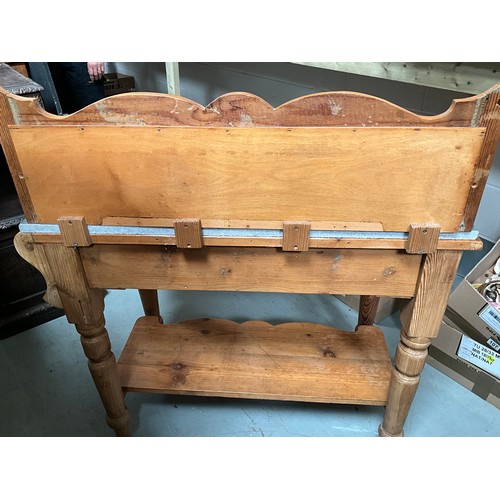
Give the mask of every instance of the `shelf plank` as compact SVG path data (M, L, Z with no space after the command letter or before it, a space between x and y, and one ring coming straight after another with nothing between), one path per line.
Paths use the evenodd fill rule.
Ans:
M226 320L216 319L193 320L171 325L161 325L156 317L142 317L136 323L118 362L119 375L124 390L177 394L294 401L376 405L386 404L391 368L391 364L382 330L376 327L362 326L355 332L348 332L317 324L303 323L289 323L276 326L260 321L251 321L241 324Z

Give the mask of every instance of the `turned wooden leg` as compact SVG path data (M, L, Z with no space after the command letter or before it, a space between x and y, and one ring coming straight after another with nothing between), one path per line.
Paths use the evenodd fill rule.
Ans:
M78 250L61 244L38 244L32 242L30 234L18 233L14 241L16 249L21 256L41 272L47 282L47 292L44 297L47 302L55 306L64 308L68 322L75 324L77 330L80 334L84 351L89 361L89 368L107 415L107 422L119 437L129 435L129 419L118 374L116 361L111 349L110 339L104 325L104 290L89 289Z
M380 297L368 295L361 295L360 298L358 318L358 323L355 330L357 330L359 326L364 325L372 326L374 322L378 307L380 299Z
M401 314L401 321L402 325L401 336L396 352L383 423L379 427L379 436L404 436L403 428L420 380L420 374L424 367L427 354L427 349L433 338L437 337L445 311L452 284L458 268L462 252L456 251L437 251L424 257L423 263L415 296L402 307Z
M115 432L117 436L130 436L129 425L129 415L124 403L124 398L118 374L116 360L111 348L110 340L105 325L104 316L98 304L99 300L98 295L101 290L92 291L97 297L93 305L93 321L87 322L81 318L76 319L75 324L77 330L81 336L81 341L85 354L88 359L88 366L106 412L106 420L108 424Z
M139 292L144 312L146 316L156 316L160 318L160 322L163 323L160 313L157 290L150 290L140 289Z
M401 339L396 350L395 361L392 373L389 397L387 404L383 423L379 428L379 436L387 436L400 437L404 435L403 426L414 398L420 379L420 374L423 369L427 353L427 349L430 344L430 339L417 339L413 340L408 338L403 329L401 332Z

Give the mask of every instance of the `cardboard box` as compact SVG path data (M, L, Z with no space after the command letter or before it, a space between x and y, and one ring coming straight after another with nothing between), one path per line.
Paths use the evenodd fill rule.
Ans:
M435 339L429 347L429 354L427 358L427 363L468 389L475 394L500 409L500 378L494 376L491 372L500 373L500 355L494 351L468 337L458 330L447 324L445 319L441 325L439 336ZM488 372L481 368L488 368Z
M477 264L457 286L450 295L446 315L456 326L470 337L488 347L500 353L500 312L472 285L492 275L491 269L500 257L500 239L485 257Z
M403 299L388 297L381 297L375 318L375 324L379 323L386 318L399 311L403 303ZM355 295L349 295L339 294L334 296L355 311L359 311L359 307L360 297Z
M126 75L118 73L108 73L104 75L104 89L105 97L122 93L131 92L135 91L135 81L133 76Z

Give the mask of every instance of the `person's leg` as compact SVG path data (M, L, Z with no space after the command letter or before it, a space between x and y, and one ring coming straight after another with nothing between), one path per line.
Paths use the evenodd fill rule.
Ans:
M101 99L104 97L104 80L92 81L89 76L86 62L67 62L65 63L60 63L64 68L66 86L67 90L71 97L71 104L65 112L72 113L77 111L88 105Z
M65 70L64 63L54 62L49 62L48 64L53 82L54 84L61 107L63 113L70 113L74 106L72 103L72 96L69 90L65 75Z

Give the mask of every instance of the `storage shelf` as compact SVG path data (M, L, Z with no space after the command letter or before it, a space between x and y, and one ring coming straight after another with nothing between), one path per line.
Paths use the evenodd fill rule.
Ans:
M386 404L391 371L391 365L383 333L379 328L364 326L353 332L342 331L324 325L305 323L289 323L275 326L259 321L251 321L241 324L226 320L216 319L193 320L171 325L162 325L156 317L141 317L136 323L119 360L118 369L123 390L163 393L312 402L382 405Z

